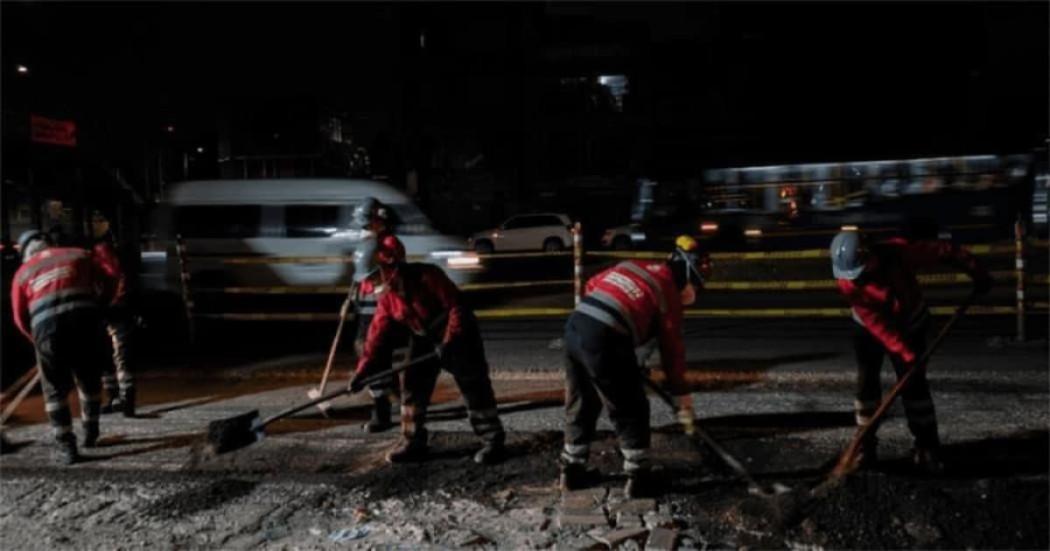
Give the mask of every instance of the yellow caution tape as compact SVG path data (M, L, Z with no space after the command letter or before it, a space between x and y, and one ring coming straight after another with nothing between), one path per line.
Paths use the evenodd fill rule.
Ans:
M568 256L572 256L573 255L572 251L559 251L555 252L537 252L515 253L492 253L478 254L479 259L519 258L543 257Z
M574 310L570 308L508 308L506 309L497 309L477 310L475 313L477 318L482 319L496 319L528 317L567 317Z
M778 309L757 308L753 309L689 309L684 312L685 318L837 318L850 316L850 310L846 308L788 308ZM338 321L338 313L198 313L193 316L197 318L246 321ZM478 310L474 313L480 319L547 318L557 318L566 317L573 312L573 308L508 308ZM990 306L976 305L968 308L967 315L1012 315L1017 313L1016 307L1010 306ZM953 315L956 311L958 306L938 306L930 308L931 314L939 316ZM1050 305L1046 302L1036 302L1029 307L1034 310L1046 310Z
M573 285L574 280L547 280L545 281L511 282L478 283L476 284L466 284L459 286L459 289L466 291L475 290L482 290L508 288L519 288L543 286Z
M769 281L710 281L705 284L705 288L712 291L813 290L836 289L835 279L821 280ZM193 292L216 294L265 294L274 295L297 294L345 294L350 291L348 286L260 286L258 287L235 287L195 288ZM543 280L545 281L503 282L465 284L459 287L462 291L467 291L573 285L573 280ZM971 280L967 275L958 273L948 274L928 274L919 276L919 282L928 285L970 284ZM1016 276L1016 271L995 271L990 274L998 281L1013 281ZM1044 273L1026 276L1026 282L1038 284L1050 284L1050 276Z

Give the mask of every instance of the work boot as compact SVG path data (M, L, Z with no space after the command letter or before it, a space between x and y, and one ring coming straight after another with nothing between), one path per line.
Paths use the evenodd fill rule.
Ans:
M372 411L370 420L364 426L365 432L374 433L385 431L394 426L391 420L391 404L389 399L385 395L374 398L374 407Z
M82 445L85 448L92 448L96 447L99 436L99 429L96 425L95 427L84 427L84 435Z
M402 438L398 445L386 455L386 461L392 464L413 462L425 460L427 454L428 448L425 440L417 439L408 439Z
M913 462L916 467L925 474L935 476L943 474L944 470L944 465L940 459L937 448L933 447L917 447L913 451Z
M78 462L81 458L78 452L75 438L71 433L65 437L59 438L55 443L54 456L57 462L67 466Z
M649 469L639 469L639 470L628 472L628 478L624 488L624 494L627 499L635 499L651 497L655 497L657 493L655 486L655 482Z
M857 458L857 468L862 469L869 470L874 468L878 464L877 447L877 440L873 438L864 440L861 444Z
M473 457L475 463L483 465L493 465L503 461L506 456L506 449L504 443L504 437L502 434L491 440L486 441L484 445Z
M589 469L585 464L577 463L562 463L559 481L560 488L563 492L567 492L585 489L597 483L600 478L600 473L595 469Z
M125 418L134 418L136 415L136 390L133 388L128 388L121 392L122 409L120 410Z

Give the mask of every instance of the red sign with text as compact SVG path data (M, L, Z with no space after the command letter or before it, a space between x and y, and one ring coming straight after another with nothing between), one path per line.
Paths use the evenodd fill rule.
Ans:
M30 114L30 138L31 142L73 147L77 146L76 128L75 121L57 120Z

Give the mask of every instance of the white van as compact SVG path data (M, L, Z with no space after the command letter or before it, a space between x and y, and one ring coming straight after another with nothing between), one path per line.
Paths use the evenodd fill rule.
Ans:
M350 257L362 238L362 232L350 228L351 212L367 197L373 197L392 208L394 233L404 242L409 259L438 264L458 284L472 282L482 269L478 256L467 249L466 240L439 234L407 195L384 183L365 180L337 179L266 179L262 180L229 180L189 181L172 186L152 216L153 231L159 242L142 254L142 285L146 291L179 292L180 278L174 238L181 234L187 251L189 271L194 287L263 286L328 286L349 284L353 273L353 262L316 262L230 263L232 257L265 257L275 260L292 257Z

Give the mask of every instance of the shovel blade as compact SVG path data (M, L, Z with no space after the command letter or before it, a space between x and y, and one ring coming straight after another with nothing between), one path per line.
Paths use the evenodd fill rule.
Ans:
M215 455L245 447L261 439L263 433L257 409L249 412L231 418L213 421L209 423L207 433L207 443L210 450Z

